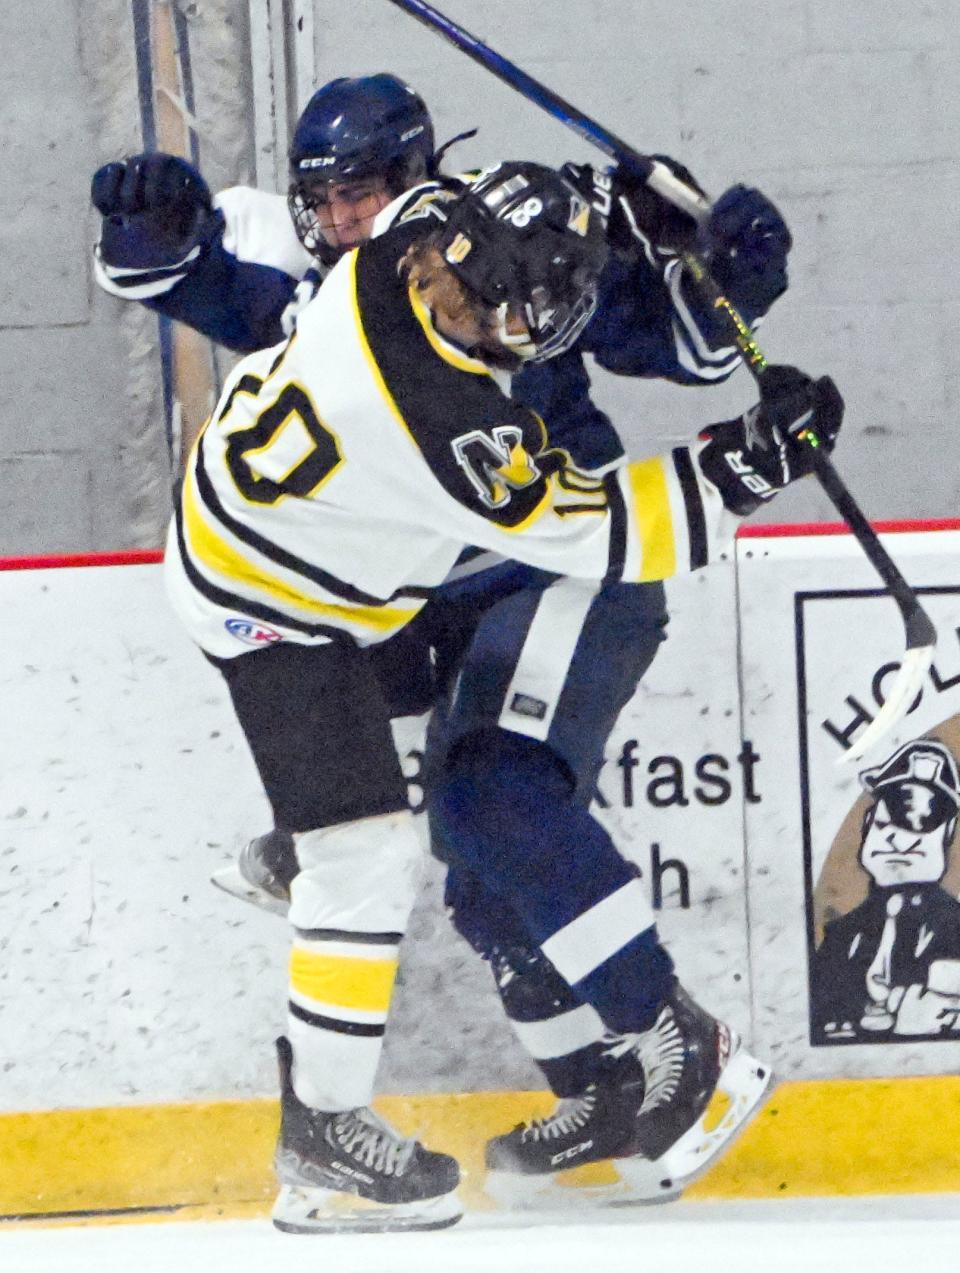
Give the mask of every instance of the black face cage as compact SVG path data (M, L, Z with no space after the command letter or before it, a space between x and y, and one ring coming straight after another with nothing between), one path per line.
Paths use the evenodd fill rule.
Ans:
M328 268L332 267L342 254L341 250L328 244L316 219L317 197L312 185L301 177L293 180L288 192L287 203L297 237L307 252ZM412 154L395 159L384 169L359 166L353 171L345 164L339 171L336 167L323 178L324 184L358 180L382 174L386 188L392 197L396 197L413 186L427 179L432 170L432 165L424 162L420 154Z
M287 198L287 204L297 237L307 252L327 268L332 267L342 253L326 241L316 217L315 208L315 200L311 200L309 189L303 183L295 182L290 187Z
M598 288L595 281L586 285L574 302L552 302L547 289L535 288L530 300L524 305L524 315L537 351L525 360L536 363L544 362L564 352L573 345L589 322L596 310L598 298Z

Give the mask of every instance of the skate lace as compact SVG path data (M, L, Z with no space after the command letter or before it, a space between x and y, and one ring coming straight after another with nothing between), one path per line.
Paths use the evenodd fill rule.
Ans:
M384 1175L402 1175L416 1148L416 1140L402 1138L383 1120L366 1106L347 1112L336 1121L335 1134L338 1145L356 1161Z
M604 1050L606 1055L617 1058L633 1051L641 1066L644 1076L644 1096L639 1115L669 1102L677 1092L683 1071L686 1048L672 1008L666 1005L662 1010L653 1027L641 1033L629 1033L612 1038Z
M594 1109L597 1097L595 1087L591 1086L580 1096L561 1099L553 1113L545 1118L532 1120L523 1127L521 1139L537 1141L556 1139L581 1129L588 1121Z

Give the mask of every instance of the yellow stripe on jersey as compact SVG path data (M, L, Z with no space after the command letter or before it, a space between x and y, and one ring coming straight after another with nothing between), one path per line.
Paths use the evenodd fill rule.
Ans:
M642 563L638 582L645 582L669 578L676 573L676 549L669 497L666 470L662 458L649 459L627 465L632 499L634 519L642 554Z
M209 527L200 512L192 467L183 488L182 503L185 534L190 554L211 571L234 583L260 593L270 603L318 617L344 621L382 632L400 628L417 615L420 607L402 608L385 605L381 607L323 602L300 591L284 580L271 574L246 558L234 547Z
M388 1014L398 963L397 959L368 959L329 954L321 954L294 946L291 953L289 971L291 989L300 995L322 1003L353 1010Z
M556 485L556 475L550 475L546 480L543 497L523 520L513 525L500 524L498 529L507 534L516 534L526 530L542 517L544 513L553 508Z
M409 287L408 295L413 312L433 350L445 361L460 370L473 374L491 376L490 369L479 360L459 352L442 340L433 325L429 312L414 287Z

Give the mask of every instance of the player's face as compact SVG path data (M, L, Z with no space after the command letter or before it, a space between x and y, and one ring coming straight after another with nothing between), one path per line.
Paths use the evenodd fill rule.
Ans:
M330 247L342 252L351 250L369 239L376 216L392 199L384 178L372 176L348 182L332 182L320 184L310 190L310 205L324 239Z
M878 801L874 817L861 846L860 861L881 888L939 881L946 871L945 852L951 824L937 826L928 831L918 829L922 820L919 816L923 802L929 799L929 788L907 783L904 788L916 787L914 798L918 813L913 826L894 824L888 805L882 800ZM907 823L907 816L899 820Z

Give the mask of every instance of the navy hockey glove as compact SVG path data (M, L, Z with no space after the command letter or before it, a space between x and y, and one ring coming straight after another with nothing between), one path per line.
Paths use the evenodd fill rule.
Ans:
M157 152L135 155L125 160L104 165L94 175L91 185L91 201L104 218L101 240L101 250L106 260L127 263L132 246L137 256L144 254L155 256L155 264L180 260L205 236L205 232L215 219L208 186L196 168L178 156Z
M800 438L807 430L815 435L821 447L831 452L842 424L844 401L830 377L814 380L790 365L769 365L760 378L761 401L738 419L711 425L700 435L705 444L697 457L703 475L717 488L727 510L744 517L791 482L813 470L813 446Z
M682 250L693 246L697 235L697 222L622 168L612 173L614 201L610 219L609 238L613 247L626 252L646 243L666 251ZM705 197L704 192L687 168L672 158L662 155L653 155L654 159L662 163L681 181L698 194Z
M754 315L764 313L787 288L787 256L792 246L792 238L783 217L773 203L757 189L738 184L725 191L713 206L708 222L701 234L701 246L712 275L734 305L740 308L749 308Z

